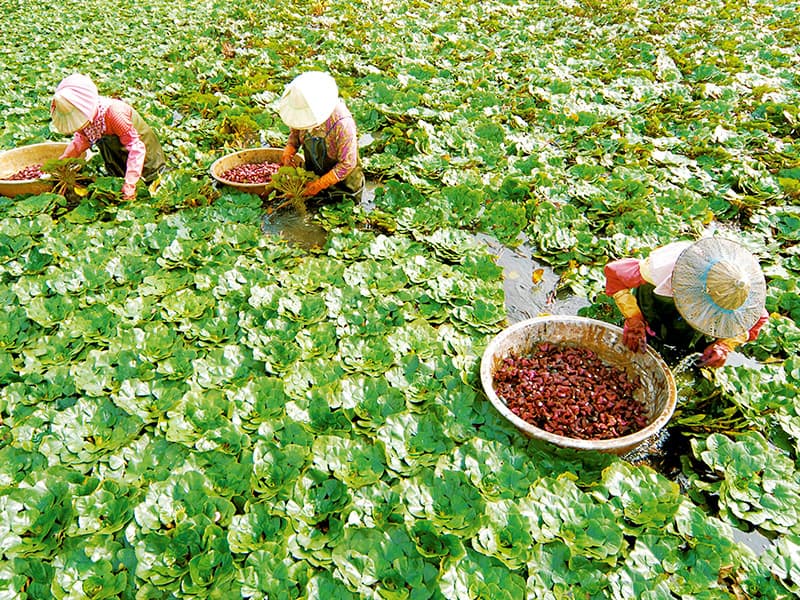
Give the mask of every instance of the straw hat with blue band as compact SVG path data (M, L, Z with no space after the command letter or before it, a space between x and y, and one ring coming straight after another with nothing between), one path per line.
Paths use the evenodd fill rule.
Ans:
M681 316L695 329L714 338L733 338L749 330L758 320L763 313L766 294L766 281L757 259L741 245L723 238L710 237L701 239L684 250L677 258L671 280L674 302Z

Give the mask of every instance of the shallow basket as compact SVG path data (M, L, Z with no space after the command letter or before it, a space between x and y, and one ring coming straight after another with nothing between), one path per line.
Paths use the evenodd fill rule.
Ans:
M515 324L502 331L489 343L482 357L480 372L483 388L489 399L500 413L527 436L546 441L561 447L579 450L591 450L625 455L665 427L675 410L677 392L673 374L661 357L649 347L643 352L632 353L622 342L622 329L602 321L582 317L566 316L546 316L526 320ZM579 347L593 351L605 363L624 370L630 380L637 376L641 384L635 395L647 408L648 425L636 432L622 437L598 440L589 440L552 434L531 424L514 414L496 394L493 385L493 376L505 358L512 354L520 356L531 354L540 342Z
M210 166L210 175L218 182L242 191L262 196L268 195L274 188L271 183L255 183L251 184L234 182L223 178L222 174L231 169L244 164L254 164L267 162L280 164L283 150L279 148L255 148L234 152L218 159Z
M45 142L20 147L0 153L0 195L12 197L22 194L41 194L52 190L54 182L49 178L22 180L8 180L3 178L9 177L29 166L36 164L41 164L52 159L58 159L67 147L67 143L59 142Z

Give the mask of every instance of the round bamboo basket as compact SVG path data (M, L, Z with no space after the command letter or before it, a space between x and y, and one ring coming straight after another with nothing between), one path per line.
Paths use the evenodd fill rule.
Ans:
M256 164L265 162L280 163L283 149L277 148L256 148L238 151L219 158L210 166L210 175L218 182L242 191L262 196L268 195L274 188L270 183L239 183L224 179L223 174L233 168L245 164Z
M67 143L59 142L45 142L20 147L0 153L0 195L11 197L23 194L40 194L52 190L54 183L49 177L37 179L23 180L9 180L4 178L9 177L27 167L45 162L52 159L58 159L67 147Z
M597 320L572 316L546 316L521 321L500 332L488 345L483 355L480 368L482 386L489 399L501 415L526 435L561 447L579 450L592 450L616 454L626 454L653 436L666 426L676 408L677 390L672 372L660 356L649 347L643 352L632 352L622 342L622 328ZM493 375L505 358L512 354L519 356L531 353L538 344L544 342L585 348L595 352L600 359L610 365L625 370L629 378L638 377L641 384L635 395L647 408L648 425L636 432L619 438L590 440L557 435L536 427L514 414L496 394L493 385Z

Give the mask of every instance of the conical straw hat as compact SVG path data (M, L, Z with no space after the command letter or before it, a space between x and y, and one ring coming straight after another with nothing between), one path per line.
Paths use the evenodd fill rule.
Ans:
M323 123L332 113L338 101L338 88L333 78L328 73L316 71L309 71L298 76L288 85L278 103L278 111L281 118L286 125L293 129L310 129Z
M51 115L53 126L57 132L64 134L72 134L85 126L89 121L84 114L73 105L69 101L57 94L53 99L51 106Z
M672 289L676 307L685 320L695 329L714 338L726 338L735 337L749 330L758 320L763 313L766 294L765 278L756 258L739 244L723 238L712 237L699 240L682 252L676 261L672 277Z
M54 128L61 134L71 134L85 126L95 115L99 101L99 95L96 87L89 77L76 73L63 79L58 86L51 103L51 116Z

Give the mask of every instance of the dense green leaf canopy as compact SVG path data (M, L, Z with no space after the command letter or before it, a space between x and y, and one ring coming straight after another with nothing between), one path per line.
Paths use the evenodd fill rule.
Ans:
M428 2L422 0L261 2L144 0L134 4L92 0L46 5L21 0L3 5L0 150L59 138L50 128L48 104L59 79L77 70L92 76L103 94L129 100L158 133L171 165L158 187L129 203L119 200L119 180L102 176L95 158L85 168L97 175L78 202L55 193L0 201L0 597L27 599L320 598L423 599L622 598L790 598L800 590L797 500L800 481L800 291L798 287L800 6L797 1L536 1ZM478 234L492 236L510 248L527 241L536 257L558 273L558 289L584 297L590 317L620 319L602 292L602 266L609 257L644 254L653 245L696 235L705 229L735 232L760 259L768 279L769 322L760 338L743 348L753 364L684 374L674 433L689 440L679 484L649 467L612 456L561 451L523 437L494 411L481 392L476 366L489 338L506 324L501 270ZM212 184L208 165L233 149L283 145L288 134L274 107L286 83L309 68L331 71L360 128L363 167L377 186L371 207L344 202L320 208L313 217L326 234L324 244L306 248L262 232L262 199ZM775 539L759 556L736 536L753 528Z

